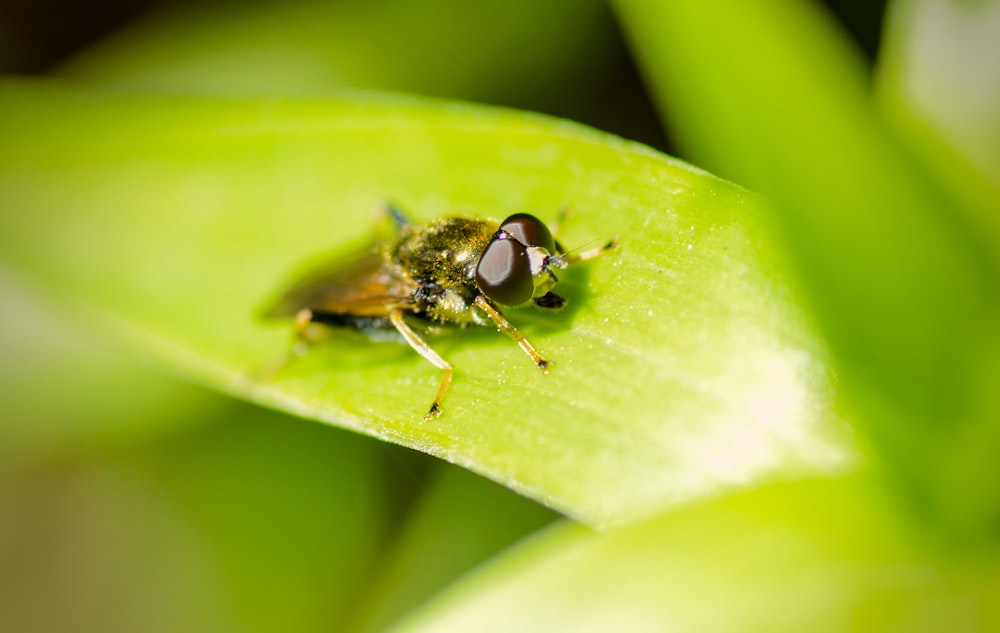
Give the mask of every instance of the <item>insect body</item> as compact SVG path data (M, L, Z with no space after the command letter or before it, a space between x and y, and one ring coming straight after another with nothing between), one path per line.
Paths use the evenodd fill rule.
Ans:
M501 221L463 217L443 218L422 226L413 225L398 209L388 209L399 232L393 240L375 245L370 251L335 268L314 273L292 286L270 314L274 316L295 316L296 334L305 342L310 324L351 327L367 331L395 328L412 348L444 372L439 389L426 418L437 417L452 378L453 368L414 331L407 320L461 325L493 325L511 337L544 373L550 364L513 325L506 320L498 306L517 306L532 304L545 309L560 309L566 301L551 291L558 280L555 271L600 255L616 246L616 239L597 249L577 254L566 253L542 220L521 212Z

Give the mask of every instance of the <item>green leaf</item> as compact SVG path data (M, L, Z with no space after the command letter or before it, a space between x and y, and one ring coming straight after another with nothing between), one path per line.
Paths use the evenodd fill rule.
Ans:
M397 632L502 631L561 630L579 632L617 630L644 631L938 631L942 630L989 631L1000 625L1000 562L995 554L968 551L952 557L940 557L933 544L896 513L898 507L869 479L848 478L837 480L804 480L767 486L759 490L701 503L604 534L595 534L579 526L563 524L536 537L465 578L392 630Z
M761 4L722 0L698 3L619 0L622 15L662 106L693 153L769 197L835 357L849 405L889 471L931 516L954 529L992 532L1000 519L1000 489L993 485L996 453L1000 448L1000 396L994 386L1000 378L1000 254L991 235L967 220L996 213L989 196L957 195L938 174L928 172L886 124L868 91L868 78L857 53L815 4L783 0Z
M135 441L122 446L76 447L76 452L17 471L0 471L0 583L0 622L5 630L57 631L273 631L286 627L299 631L341 630L371 589L364 580L380 573L384 545L400 531L398 496L414 473L390 473L402 449L313 425L207 393L202 398L216 403L187 413L184 426L151 442ZM127 416L128 401L75 394L58 380L49 381L60 404L94 410L102 407L114 418ZM541 509L495 485L479 480L484 501L500 499L511 514L539 515ZM133 412L135 424L156 418L159 403L150 399L147 411ZM144 385L121 380L119 386ZM95 609L94 603L116 607Z
M349 626L342 626L339 630L357 632L380 631L397 618L415 608L463 574L497 554L513 543L554 520L558 515L482 478L456 467L441 464L431 472L429 480L413 503L405 519L399 522L393 542L384 549L378 565L368 576L371 580L355 604Z
M87 317L67 309L61 303L0 265L0 347L3 351L0 379L0 476L54 459L91 453L174 431L218 409L225 400L204 390L165 378L161 373L133 362L126 362L123 354L105 340L85 335ZM113 401L95 395L115 393Z
M988 241L993 254L1000 253L1000 150L1000 76L993 70L994 62L1000 55L1000 4L945 1L908 0L891 4L874 79L878 105L894 128L910 145L932 174L950 189L948 194L963 202L952 206L982 239Z
M394 446L268 412L168 378L129 359L101 338L88 335L94 324L0 271L0 346L5 351L0 373L0 546L0 628L7 630L195 631L364 630L357 624L383 624L476 564L558 515L467 471ZM94 603L119 605L114 609L92 609Z
M143 350L172 364L179 372L234 395L406 445L457 463L596 526L620 522L671 504L765 477L844 468L853 461L854 450L835 412L826 352L787 284L785 262L772 240L760 199L749 192L639 146L571 124L519 113L370 95L326 100L225 100L154 97L9 81L0 90L0 250L4 259L69 296L98 308ZM289 352L291 324L263 322L257 315L303 265L362 247L370 240L374 206L391 199L421 221L456 212L490 216L530 210L550 221L564 205L576 211L561 234L570 249L621 236L621 250L568 272L561 287L572 303L556 317L511 310L509 318L558 366L543 377L507 337L487 329L452 331L430 341L457 369L442 417L426 423L422 418L440 379L438 371L404 345L372 342L356 333L342 331L271 379L266 371Z
M878 74L880 96L893 102L894 108L904 109L950 143L966 160L958 162L966 169L972 165L991 181L995 194L1000 187L1000 74L996 73L995 62L1000 56L1000 4L993 2L965 2L954 0L908 0L892 3L885 40L880 51Z
M504 103L551 102L594 90L594 75L607 74L606 49L614 34L606 6L598 0L512 0L501 3L469 3L458 0L386 0L378 2L328 2L321 0L290 0L285 2L219 3L176 3L153 8L140 20L89 49L58 70L61 75L136 88L205 94L323 94L336 87L392 90ZM591 72L584 74L575 70L588 64Z

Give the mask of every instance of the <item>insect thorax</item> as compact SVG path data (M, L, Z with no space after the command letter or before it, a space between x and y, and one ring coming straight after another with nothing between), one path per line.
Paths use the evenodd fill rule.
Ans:
M478 291L475 281L475 270L482 252L495 234L497 223L491 220L464 218L447 218L435 221L424 227L407 227L399 238L390 248L390 258L403 268L419 285L414 297L419 315L439 321L463 323L477 320L469 309Z
M468 290L470 297L475 293L475 268L482 253L496 231L496 223L492 221L466 218L445 218L415 230L406 230L393 247L393 259L403 266L414 279L423 284L436 284L455 291Z

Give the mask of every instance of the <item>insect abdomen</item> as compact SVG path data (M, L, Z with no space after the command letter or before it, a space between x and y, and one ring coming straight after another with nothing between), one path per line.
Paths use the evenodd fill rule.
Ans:
M360 330L383 329L388 329L393 327L391 323L387 317L365 316L360 316L349 314L345 314L313 311L310 322L336 327L347 327Z

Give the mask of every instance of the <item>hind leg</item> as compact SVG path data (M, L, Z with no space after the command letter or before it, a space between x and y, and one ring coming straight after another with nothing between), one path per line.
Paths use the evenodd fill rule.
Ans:
M324 337L318 328L323 327L314 321L312 311L308 309L302 309L296 315L293 324L293 342L288 352L278 359L267 366L259 372L258 377L263 380L274 380L291 365L294 360L305 355L313 345Z

